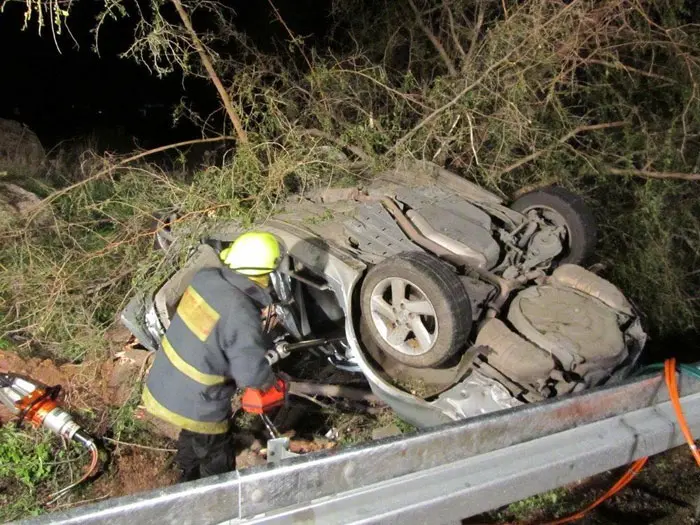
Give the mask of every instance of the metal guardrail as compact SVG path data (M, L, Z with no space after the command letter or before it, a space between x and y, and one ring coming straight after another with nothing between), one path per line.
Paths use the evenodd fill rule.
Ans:
M443 523L465 518L630 462L639 457L659 453L683 442L663 381L659 375L453 423L420 432L335 451L318 452L283 461L277 466L264 466L107 501L22 522L29 524L94 524L175 523L180 524L297 523L405 523L410 515L410 522ZM693 431L700 432L700 382L683 376L679 381L685 415Z

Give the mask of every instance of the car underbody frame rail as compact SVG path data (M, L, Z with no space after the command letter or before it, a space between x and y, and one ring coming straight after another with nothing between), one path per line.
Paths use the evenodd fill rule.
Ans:
M63 524L202 523L405 523L410 514L410 522L445 523L478 514L549 489L632 462L635 458L655 454L684 443L661 376L657 375L455 422L403 436L392 437L340 450L318 452L283 460L275 465L268 465L102 502L40 517L25 522ZM679 380L685 417L694 432L700 431L700 382L682 375Z

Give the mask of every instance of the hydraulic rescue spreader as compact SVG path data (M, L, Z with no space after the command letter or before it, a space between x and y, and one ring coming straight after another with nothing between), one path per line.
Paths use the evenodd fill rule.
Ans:
M97 467L98 457L98 450L93 438L78 425L67 411L60 407L56 399L60 391L60 385L51 387L40 384L27 377L8 373L0 373L0 403L9 409L18 418L16 426L20 427L24 421L30 421L35 427L43 427L68 440L76 442L89 451L91 455L91 462L87 472L81 479L56 493L51 495L56 497L63 494L89 477Z

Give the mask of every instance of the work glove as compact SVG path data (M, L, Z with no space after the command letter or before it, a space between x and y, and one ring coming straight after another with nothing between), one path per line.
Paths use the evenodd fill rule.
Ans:
M252 388L246 388L243 394L241 404L243 410L250 413L258 414L262 414L284 405L288 388L287 382L281 378L277 378L275 384L267 390L263 390Z

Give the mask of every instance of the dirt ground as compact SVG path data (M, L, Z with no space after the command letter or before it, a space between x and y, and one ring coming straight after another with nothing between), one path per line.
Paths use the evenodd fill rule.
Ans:
M89 360L77 365L58 365L50 360L38 358L23 358L14 351L0 349L0 370L28 376L48 386L61 385L60 402L97 441L101 450L99 467L91 479L54 504L44 507L44 511L60 510L113 497L123 496L167 486L177 482L179 473L173 463L178 429L150 416L138 408L138 387L152 359L151 352L138 349L122 330L108 335L114 339L110 355L100 360ZM266 463L265 430L261 421L239 411L236 424L242 429L236 436L236 467L242 469ZM305 453L337 446L337 442L303 431L299 433L289 430L283 434L291 438L291 451ZM0 426L10 425L14 418L9 411L0 405ZM0 488L15 493L22 493L22 484L18 480ZM118 436L114 427L119 425L127 429ZM54 438L54 453L62 447ZM29 425L24 432L34 435L35 431ZM59 479L59 484L64 485L69 481Z
M125 446L120 449L115 458L108 475L103 476L93 482L89 492L86 496L90 499L99 499L123 496L139 492L151 490L173 484L177 481L177 473L170 467L172 453L166 452L146 450Z
M169 443L167 437L159 437L156 447L164 450L151 450L135 444L121 444L114 441L111 428L116 414L125 407L132 396L135 384L145 371L151 355L147 352L135 349L121 341L114 345L111 355L101 361L87 361L78 365L59 365L47 359L31 358L25 360L12 351L0 351L0 371L6 371L28 376L49 386L61 385L60 402L91 435L97 438L103 451L97 473L86 483L67 496L44 510L63 510L81 502L88 502L130 494L171 484L176 481L176 473L169 464L173 454L161 445ZM8 425L12 420L12 414L0 405L0 425ZM27 425L25 432L36 432Z

